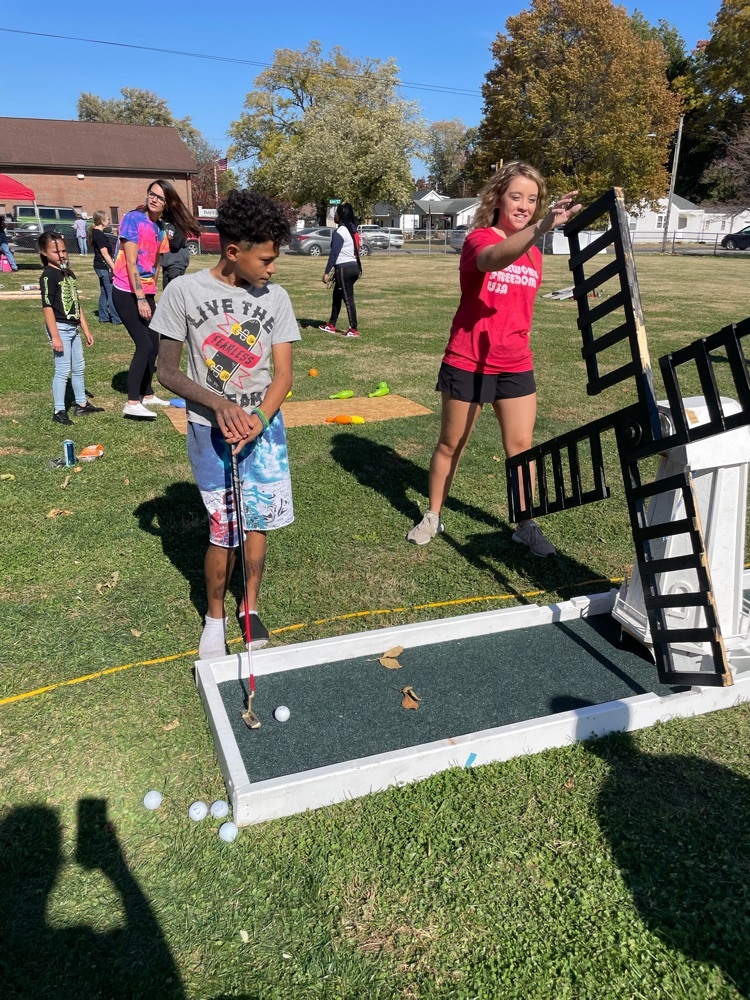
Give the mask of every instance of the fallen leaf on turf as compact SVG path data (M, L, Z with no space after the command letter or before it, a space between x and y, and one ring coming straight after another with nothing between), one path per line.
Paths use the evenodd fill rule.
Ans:
M56 518L60 516L68 516L72 514L72 511L68 510L53 508L47 513L46 518Z
M495 455L493 455L492 458L492 460L496 462L500 462L501 460L501 458Z
M400 689L400 693L404 695L404 697L401 704L404 709L418 710L421 699L410 685Z
M7 481L14 481L15 479L15 475L10 473L0 474L0 480Z
M129 485L130 483L129 478L128 480L127 478L123 480L124 485Z
M178 718L175 718L169 723L163 726L162 729L165 731L171 731L179 727L180 723Z
M102 596L104 589L111 590L116 587L120 577L119 571L115 571L111 576L108 581L96 584L95 589Z
M130 631L133 636L137 638L139 638L145 633L142 631L140 631L134 628L131 628Z
M240 933L241 940L242 940L244 944L249 942L249 936L248 932L244 929L241 929L239 933Z
M565 782L564 787L567 789L572 789L574 785L574 778L572 777L567 781Z
M404 652L404 648L400 646L395 646L386 651L381 655L384 657L391 657L396 658Z
M81 472L83 467L77 466L73 468L73 472L76 473L76 474Z
M60 486L61 489L66 489L70 483L71 479L70 475L68 475Z
M381 665L387 669L393 670L397 669L401 669L402 666L398 660L398 659L391 657L383 656L378 659L378 661Z

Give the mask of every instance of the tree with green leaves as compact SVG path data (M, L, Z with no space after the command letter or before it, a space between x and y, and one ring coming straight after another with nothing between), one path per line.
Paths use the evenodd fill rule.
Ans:
M198 171L191 180L194 206L217 207L217 189L219 202L238 182L236 172L229 170L215 173L214 166L222 154L219 149L211 145L193 124L190 116L178 119L170 109L167 101L152 91L138 88L121 88L121 98L106 99L91 93L81 93L77 107L79 121L113 122L138 125L174 127L192 152Z
M274 197L300 204L314 202L322 224L331 198L350 201L358 214L364 215L377 200L401 206L411 199L411 158L418 154L427 134L416 104L398 97L398 71L394 60L351 60L338 46L324 57L320 43L312 40L304 51L276 50L273 64L255 79L255 89L247 95L242 116L230 125L232 159L251 160L248 182Z
M427 166L430 185L442 194L457 198L469 196L476 193L468 181L466 170L466 164L476 137L476 129L467 127L458 119L432 122L428 127L428 137L423 156Z
M614 185L624 187L628 203L635 208L644 201L653 203L666 194L669 179L664 165L679 119L681 100L667 82L668 55L662 42L643 38L633 26L625 10L608 0L532 0L530 8L506 20L506 34L499 34L491 47L494 60L483 87L484 109L473 173L487 176L495 163L519 158L532 162L546 176L551 193L578 189L584 204Z

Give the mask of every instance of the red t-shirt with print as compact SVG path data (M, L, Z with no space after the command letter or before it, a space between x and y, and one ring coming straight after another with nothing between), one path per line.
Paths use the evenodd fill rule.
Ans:
M533 356L530 346L530 334L535 296L541 283L542 255L537 247L533 247L519 259L502 270L484 273L477 270L477 257L484 248L502 241L494 229L487 227L477 229L469 233L464 243L460 264L461 300L452 325L443 362L459 369L486 374L529 371L533 366Z

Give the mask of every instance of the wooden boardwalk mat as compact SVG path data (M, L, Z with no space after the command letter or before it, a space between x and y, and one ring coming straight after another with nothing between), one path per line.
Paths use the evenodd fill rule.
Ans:
M283 405L284 420L286 428L300 426L312 426L326 423L326 417L340 415L359 415L369 422L432 414L433 411L399 395L390 394L386 396L373 398L360 398L354 397L343 400L286 401ZM187 434L187 416L185 408L165 407L164 412L178 431Z

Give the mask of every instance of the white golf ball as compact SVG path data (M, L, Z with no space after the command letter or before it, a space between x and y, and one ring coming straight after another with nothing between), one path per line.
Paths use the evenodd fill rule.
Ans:
M281 705L276 708L273 713L275 719L279 722L286 722L290 717L290 711L287 706Z
M219 829L219 837L225 842L230 843L234 841L238 834L238 827L233 821L228 821L223 823Z
M143 797L143 804L146 809L150 810L154 810L158 809L162 802L163 798L161 793L157 790L151 790Z
M198 822L204 819L208 813L208 807L205 802L199 800L192 803L189 808L189 816L194 822Z
M210 810L211 816L215 818L222 818L227 816L229 812L229 806L224 800L217 800L212 803Z

